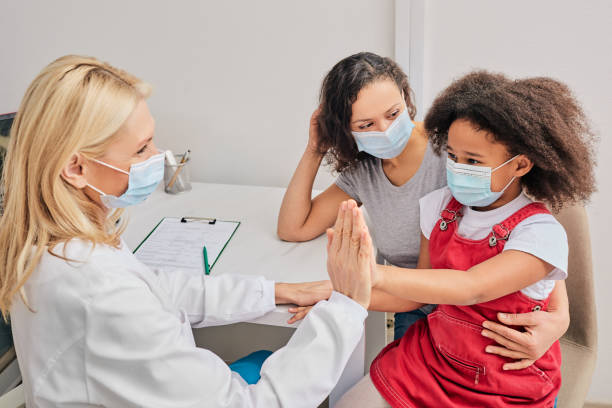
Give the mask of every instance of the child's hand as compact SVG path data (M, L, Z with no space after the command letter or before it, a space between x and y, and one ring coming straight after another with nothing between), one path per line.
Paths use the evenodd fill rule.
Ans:
M299 307L294 307L289 309L289 313L293 313L293 315L287 322L287 323L292 324L296 322L305 318L307 314L312 308L314 306L297 306Z

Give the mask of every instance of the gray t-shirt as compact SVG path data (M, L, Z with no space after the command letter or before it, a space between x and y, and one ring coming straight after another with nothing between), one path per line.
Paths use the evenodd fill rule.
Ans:
M401 186L396 186L391 183L383 171L381 159L375 158L363 160L353 167L340 174L336 181L337 186L358 202L363 204L369 217L371 233L378 250L377 257L377 263L381 264L388 263L396 266L408 268L416 268L419 254L421 232L420 228L419 199L429 193L446 185L446 155L438 156L433 152L432 146L428 144L422 163L414 176Z

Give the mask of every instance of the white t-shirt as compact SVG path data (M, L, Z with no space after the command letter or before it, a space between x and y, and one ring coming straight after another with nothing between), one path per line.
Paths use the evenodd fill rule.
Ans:
M552 265L554 269L543 279L521 290L525 295L538 300L545 299L554 288L555 280L564 280L567 276L568 254L567 236L563 227L551 214L536 214L520 222L512 231L502 251L511 250L517 250L531 254ZM499 223L533 201L523 193L512 201L501 207L487 211L476 211L467 206L462 207L463 217L458 220L458 235L473 240L480 240L486 238L494 225ZM450 201L452 196L449 187L444 187L428 194L420 199L420 224L423 235L429 240L432 231L440 217L440 213Z

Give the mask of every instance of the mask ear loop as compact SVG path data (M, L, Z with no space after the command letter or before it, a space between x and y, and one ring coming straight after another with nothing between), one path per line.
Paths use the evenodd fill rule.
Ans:
M86 185L98 193L102 196L106 196L108 194L106 194L99 189L88 183Z
M505 192L505 191L512 183L516 178L516 176L513 176L512 178L507 184L501 191L501 193Z
M129 175L129 172L126 171L121 169L94 158L90 158L90 160L92 160L98 163L107 167L123 173Z
M130 173L111 165L97 159L85 156L86 157L90 160L105 166L112 169L123 173L129 176ZM102 196L107 196L107 194L103 192L99 189L88 183L86 185L98 193Z
M493 172L498 169L504 166L518 157L520 155L515 155L515 156L491 170L493 171L490 172Z
M517 155L498 166L494 169L491 172L491 173L496 170L500 168L517 158L520 155ZM516 176L513 176L512 178L500 192L503 193L512 183L516 178Z

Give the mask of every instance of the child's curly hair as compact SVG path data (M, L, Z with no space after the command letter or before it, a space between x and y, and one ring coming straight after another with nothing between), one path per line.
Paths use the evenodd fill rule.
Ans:
M595 157L593 153L595 138L584 112L568 87L559 81L543 77L512 80L501 74L496 74L485 71L475 71L455 81L437 96L425 119L425 127L436 153L441 154L442 149L446 147L449 127L456 119L466 119L480 130L488 131L496 141L505 145L511 156L523 154L535 164L531 171L522 177L522 183L528 194L538 200L546 202L557 212L563 205L587 201L592 193L596 190L594 173Z

